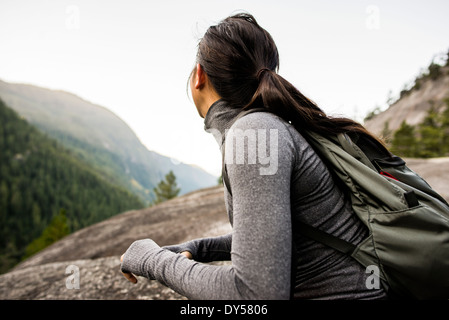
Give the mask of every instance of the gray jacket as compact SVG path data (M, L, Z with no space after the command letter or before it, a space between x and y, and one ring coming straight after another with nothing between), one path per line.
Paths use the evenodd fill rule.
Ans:
M286 299L295 298L318 299L377 299L387 297L383 289L369 289L365 282L369 275L364 268L354 260L330 248L302 236L295 229L295 221L302 221L355 244L359 243L367 234L366 228L353 213L345 195L338 187L329 171L304 138L289 123L270 113L253 113L234 121L240 110L229 108L222 99L212 105L205 118L205 130L214 134L220 146L226 148L226 166L232 190L232 196L225 190L225 202L233 233L221 237L198 239L181 244L161 248L154 241L147 239L134 242L125 253L122 265L122 270L157 280L190 299ZM203 262L232 260L232 265L215 266ZM177 253L187 250L193 254L193 261Z

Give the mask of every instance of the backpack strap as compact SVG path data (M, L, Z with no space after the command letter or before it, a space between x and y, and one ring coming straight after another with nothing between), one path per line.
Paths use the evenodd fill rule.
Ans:
M321 243L334 249L342 253L350 256L355 250L357 246L321 230L306 223L299 221L295 222L297 227L301 234L311 239Z
M342 253L347 255L351 255L357 247L351 243L334 236L310 225L300 221L296 221L295 224L300 233L305 236L311 239L321 243L330 247ZM229 194L232 196L231 186L230 183L226 168L225 159L225 143L222 146L222 177L223 183ZM244 110L237 116L234 122L240 118L250 113L255 112L270 112L266 109L262 108L254 108L252 109Z

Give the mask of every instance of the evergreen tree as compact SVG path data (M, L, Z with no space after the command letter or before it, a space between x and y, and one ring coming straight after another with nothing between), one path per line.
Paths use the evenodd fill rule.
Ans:
M442 155L443 156L448 156L449 154L449 98L447 98L444 100L446 104L446 108L442 114L441 115L441 134L442 138L441 143L442 151L441 149Z
M176 177L172 171L171 171L165 176L165 180L161 180L156 188L153 189L156 196L156 200L152 203L157 204L175 197L179 194L181 188L177 188Z
M59 240L70 233L69 229L65 210L61 209L58 215L54 217L46 228L42 232L41 236L32 241L26 248L24 258L26 258L41 250L55 242Z
M393 137L391 151L399 156L406 157L415 157L415 148L416 144L415 131L413 126L407 124L404 119L402 123L400 128L395 132Z
M386 121L384 124L383 131L382 129L381 137L384 142L386 145L390 145L392 137L391 138L392 132L389 128L389 121Z
M415 133L415 128L403 122L401 126L394 134L391 148L393 153L407 157L419 157L426 158L448 156L449 154L449 98L444 101L448 105L443 112L439 112L434 108L429 109L428 113L422 123L417 128Z
M419 139L417 145L417 156L425 158L436 157L442 154L442 132L440 126L440 117L437 111L433 109L430 109L426 117L419 127Z
M446 62L445 66L449 66L449 49L446 54Z
M433 80L435 80L439 78L442 74L441 67L439 64L433 62L429 65L428 69L429 73L429 77Z

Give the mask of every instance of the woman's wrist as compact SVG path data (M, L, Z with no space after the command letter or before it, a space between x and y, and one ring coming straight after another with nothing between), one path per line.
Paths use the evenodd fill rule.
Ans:
M149 269L144 266L145 261L151 261L148 256L152 254L155 250L159 250L161 249L153 240L149 239L142 239L144 240L139 240L132 243L123 256L121 267L122 272L132 273L136 275L141 276L147 277L152 276L148 274Z

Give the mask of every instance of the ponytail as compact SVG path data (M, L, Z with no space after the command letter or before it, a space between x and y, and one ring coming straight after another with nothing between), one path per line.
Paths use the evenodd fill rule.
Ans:
M259 78L259 85L250 102L243 108L263 107L294 125L299 132L310 131L326 136L342 133L357 133L377 139L360 124L355 121L348 118L340 117L330 117L310 99L305 96L289 82L277 73L268 69L261 69L268 71L264 71Z

